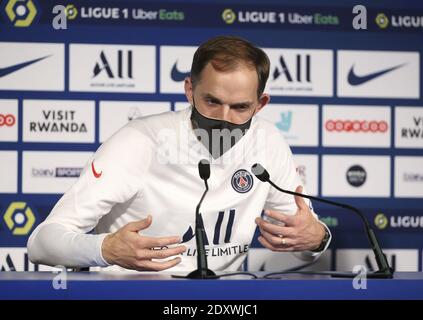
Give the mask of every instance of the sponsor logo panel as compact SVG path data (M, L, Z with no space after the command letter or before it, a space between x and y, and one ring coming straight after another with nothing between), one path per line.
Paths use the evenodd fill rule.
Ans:
M395 159L395 187L394 196L397 198L423 198L423 157L414 156L410 157L404 156L396 156Z
M373 147L386 148L391 146L391 126L390 107L354 106L339 106L341 105L331 106L325 105L323 108L323 120L322 127L323 137L322 142L324 146L349 147Z
M95 141L95 101L63 100L24 100L23 105L23 140L29 142L61 142L92 143Z
M170 102L149 102L127 101L100 101L100 137L100 142L104 142L106 140L119 129L134 119L160 113L166 112L171 110L171 106Z
M65 192L75 183L87 162L92 155L92 152L60 152L38 151L23 151L22 186L22 193L60 194Z
M318 136L319 132L318 127L319 120L318 119L318 105L295 105L273 104L269 104L262 109L258 114L258 116L272 122L281 133L290 146L318 146Z
M318 195L318 155L311 155L295 154L293 155L296 166L297 173L298 173L307 193L314 196Z
M382 98L405 98L416 99L420 98L420 52L371 51L355 51L339 50L337 54L337 85L339 97L359 97Z
M6 42L0 42L0 90L15 90L38 91L64 91L64 44L46 43L28 43Z
M390 157L386 156L369 156L335 155L323 155L322 160L322 196L357 197L390 197Z
M17 179L18 173L18 155L17 151L0 151L0 164L1 162L0 169L0 193L18 193L18 183Z
M378 268L372 251L367 249L338 249L336 252L336 269L344 271L353 271L354 266L361 265L365 267L369 271L376 271ZM412 249L385 249L384 252L386 254L388 262L394 271L403 272L411 271L414 272L418 271L418 250Z
M395 107L395 148L423 148L423 107Z
M0 101L0 141L7 142L18 142L18 100L10 100L4 99Z
M156 93L155 70L156 65L155 52L155 46L131 45L108 45L86 44L70 44L70 91L111 92Z
M165 93L184 93L184 79L190 75L192 60L196 47L163 46L160 46L160 92Z
M271 65L269 77L265 91L272 95L279 96L333 96L333 51L329 50L314 50L292 49L264 49L270 59Z

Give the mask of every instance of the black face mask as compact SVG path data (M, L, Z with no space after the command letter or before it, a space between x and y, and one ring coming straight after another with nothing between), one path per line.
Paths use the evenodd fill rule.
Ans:
M193 124L195 135L196 133L198 139L206 146L214 159L218 158L235 145L245 134L248 130L251 124L252 118L251 118L246 122L242 124L235 124L227 121L214 119L206 117L199 112L193 105L192 109L191 120Z

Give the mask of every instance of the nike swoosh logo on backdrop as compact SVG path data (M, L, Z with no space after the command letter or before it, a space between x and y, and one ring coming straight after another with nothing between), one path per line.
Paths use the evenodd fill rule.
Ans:
M28 61L14 65L2 68L0 68L0 78L8 75L19 70L37 62L42 60L51 56L52 55L48 55L43 57Z
M399 68L405 65L405 63L393 67L376 72L372 73L362 76L357 76L354 71L354 64L351 68L348 74L348 83L354 86L360 85L372 80L383 75Z
M171 72L171 76L172 80L177 82L182 81L187 77L191 76L190 75L190 72L180 72L177 68L177 62L175 62L172 68Z

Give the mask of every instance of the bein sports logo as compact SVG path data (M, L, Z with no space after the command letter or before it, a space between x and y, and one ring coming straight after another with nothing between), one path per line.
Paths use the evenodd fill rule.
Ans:
M78 167L58 167L49 169L39 168L32 168L31 172L32 176L37 178L41 177L58 178L75 178L79 177L83 169L84 168Z
M356 120L327 120L325 124L325 129L330 132L347 132L356 133L360 132L365 133L386 133L389 127L387 121L379 121L371 120L373 121L362 120L364 121Z

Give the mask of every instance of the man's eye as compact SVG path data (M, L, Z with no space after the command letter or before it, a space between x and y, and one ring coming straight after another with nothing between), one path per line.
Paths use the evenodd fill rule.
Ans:
M217 104L217 101L212 99L208 99L207 98L206 103L210 105L214 105Z
M239 106L235 106L232 108L239 110L244 110L248 109L248 106L246 105L237 105Z

